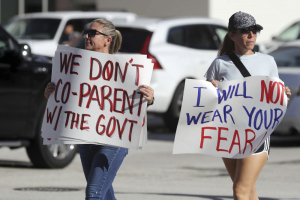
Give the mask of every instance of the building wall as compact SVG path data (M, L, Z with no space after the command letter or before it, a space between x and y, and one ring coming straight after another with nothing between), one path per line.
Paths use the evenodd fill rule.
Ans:
M96 9L100 11L123 11L132 12L143 16L161 18L171 17L188 16L208 16L208 0L150 0L95 0L96 4Z
M264 29L258 37L257 42L265 42L270 41L272 37L277 35L287 27L293 23L298 20L300 21L300 14L299 10L300 6L300 0L290 0L286 1L280 0L250 0L252 1L244 0L209 0L209 12L208 16L212 18L220 19L228 23L230 16L236 12L240 11L245 12L251 14L255 18L257 23L263 26Z

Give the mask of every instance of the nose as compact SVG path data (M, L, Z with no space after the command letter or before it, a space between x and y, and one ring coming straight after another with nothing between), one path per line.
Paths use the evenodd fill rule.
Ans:
M89 35L87 34L85 34L85 38L88 39Z
M254 34L252 31L251 29L248 35L248 38L251 38L255 35Z

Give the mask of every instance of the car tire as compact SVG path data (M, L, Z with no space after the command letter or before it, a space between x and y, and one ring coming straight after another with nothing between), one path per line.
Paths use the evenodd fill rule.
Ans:
M42 120L41 120L37 129L35 138L31 141L30 146L26 147L26 150L29 157L34 166L34 167L41 168L63 168L70 164L74 158L77 152L77 145L57 144L47 145L43 145L43 139L41 136L41 128ZM38 118L43 120L43 117Z
M182 104L184 87L184 82L182 83L180 83L175 92L172 100L168 109L166 113L163 114L163 118L166 126L167 126L170 131L175 132L177 127Z

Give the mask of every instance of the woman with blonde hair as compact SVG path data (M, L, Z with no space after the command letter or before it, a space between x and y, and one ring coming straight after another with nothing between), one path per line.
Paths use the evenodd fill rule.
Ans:
M99 200L115 200L114 192L112 184L117 172L125 157L128 153L128 149L118 147L98 145L88 144L78 145L81 160L85 177L87 182L86 191L86 200L98 199ZM121 34L110 21L103 19L96 19L91 24L88 30L84 30L83 35L85 38L85 49L102 53L113 54L117 53L121 46L122 40ZM148 101L148 105L153 105L153 96L154 92L152 88L148 86L143 85L138 89L144 94L144 98ZM49 99L49 95L55 90L55 83L49 83L45 91L45 97Z
M218 56L213 62L209 68L205 76L215 87L218 87L218 81L228 81L242 78L248 76L264 76L279 77L277 67L273 57L271 56L251 51L254 47L257 37L263 28L261 25L257 24L253 16L249 14L241 12L237 12L230 17L229 21L228 30L223 43L219 51ZM228 172L233 182L233 195L235 200L257 200L259 199L256 193L256 187L255 183L263 167L268 159L270 144L270 138L267 138L264 143L257 151L247 158L237 159L223 158L223 161ZM286 86L285 91L288 96L291 96L290 89Z

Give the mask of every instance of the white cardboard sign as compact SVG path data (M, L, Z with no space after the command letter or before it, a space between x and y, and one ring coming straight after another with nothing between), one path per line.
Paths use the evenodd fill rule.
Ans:
M244 158L254 153L263 143L267 137L271 134L281 121L285 115L287 103L287 98L284 91L284 83L278 78L262 76L255 76L232 81L220 82L217 89L210 82L199 80L193 80L187 79L185 83L183 102L179 121L177 129L173 151L174 154L195 153L231 158Z
M63 143L68 144L82 144L87 143L108 145L129 148L137 149L145 144L146 124L146 115L147 101L143 98L143 94L138 89L140 85L149 85L153 68L153 63L143 55L113 55L84 50L63 46L58 46L53 62L52 73L52 81L56 86L55 92L50 95L44 116L42 130L42 136L44 139L44 144Z

